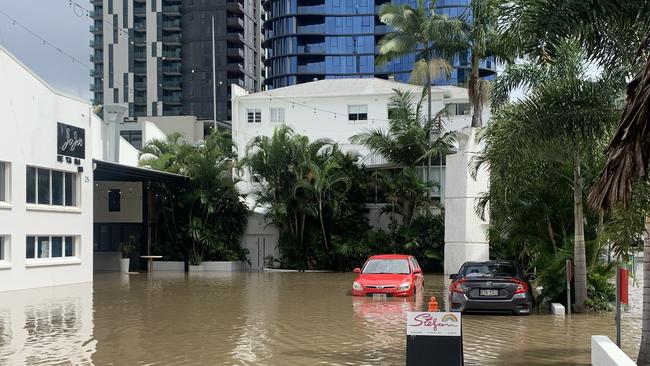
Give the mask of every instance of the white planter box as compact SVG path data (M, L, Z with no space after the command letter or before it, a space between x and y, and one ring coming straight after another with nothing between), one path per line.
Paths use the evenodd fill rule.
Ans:
M204 271L217 272L234 272L243 271L247 269L247 263L242 261L206 261L202 263Z
M189 272L203 272L204 270L203 264L201 265L189 265Z
M155 260L151 263L153 263L153 270L156 271L184 271L185 269L185 263L181 261L155 261Z
M120 269L121 273L127 273L129 272L130 260L129 258L121 258L120 261Z
M593 335L591 338L591 361L593 366L636 366L636 363L632 360L606 336L598 335Z

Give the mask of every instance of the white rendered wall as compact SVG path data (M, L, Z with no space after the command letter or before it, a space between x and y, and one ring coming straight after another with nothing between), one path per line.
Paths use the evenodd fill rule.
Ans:
M239 158L245 156L247 144L257 135L272 136L274 129L284 124L270 122L270 108L285 108L285 124L293 129L295 133L308 136L311 141L321 138L328 138L339 144L344 151L354 151L359 153L362 158L371 153L365 146L353 144L349 141L352 136L360 133L367 129L381 129L386 130L388 126L388 103L393 93L380 93L372 95L344 96L339 97L325 96L308 97L287 99L281 98L273 98L260 93L248 96L242 88L233 85L232 94L232 127L233 139L236 145ZM349 121L347 117L348 113L348 105L368 105L368 119L364 121ZM441 92L433 96L432 109L433 115L441 110L449 100L443 102L443 93ZM261 123L247 123L247 109L261 109ZM467 126L468 121L466 117L453 117L450 122L448 128L459 128ZM243 193L249 193L252 187L248 182L246 174L239 186ZM313 106L317 109L305 107L304 105ZM337 112L336 117L328 112Z
M92 281L93 221L93 204L92 141L91 124L97 124L97 117L90 114L90 105L86 102L60 93L51 88L6 52L0 48L0 86L0 116L0 161L11 162L11 198L9 204L0 207L0 235L8 235L10 239L10 265L0 269L0 291L59 285ZM37 205L26 205L26 165L77 173L78 166L57 161L57 121L85 129L85 159L80 161L82 170L77 183L78 195L78 208ZM79 237L77 251L79 258L73 263L42 266L26 266L26 235L67 235Z
M591 336L591 364L594 366L636 366L636 363L632 360L613 342L606 336L600 335Z
M460 146L458 153L447 156L446 176L445 225L444 271L446 275L458 272L462 264L467 261L483 261L489 259L489 247L486 236L486 232L489 221L486 210L486 216L482 219L475 213L476 199L489 190L489 173L485 166L478 170L475 179L470 176L470 168L473 164L473 158L478 154L479 146L476 140L476 129L467 128L458 133Z

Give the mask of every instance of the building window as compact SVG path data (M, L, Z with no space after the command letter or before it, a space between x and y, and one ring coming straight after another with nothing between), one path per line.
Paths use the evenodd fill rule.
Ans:
M285 121L285 109L283 108L270 108L270 116L271 122L280 123L286 122Z
M139 150L143 149L142 148L142 131L132 130L122 130L124 131L120 131L120 136L123 138L135 148ZM152 106L154 113L156 107L155 103L153 103Z
M261 123L261 109L247 109L247 119L248 123Z
M121 208L121 193L120 189L112 189L108 191L108 211L111 212L120 212Z
M349 120L352 121L358 121L362 120L364 121L368 119L367 106L368 105L348 105L348 110Z
M10 176L10 163L0 161L0 202L9 202Z
M64 258L77 257L77 238L73 236L26 236L26 259L45 259Z
M5 262L9 262L10 260L10 255L9 238L8 236L0 235L0 263Z
M26 203L59 206L77 206L77 173L72 173L46 169L32 167L28 166L26 172Z
M450 116L467 116L471 115L471 105L468 103L451 103L446 106L447 111Z

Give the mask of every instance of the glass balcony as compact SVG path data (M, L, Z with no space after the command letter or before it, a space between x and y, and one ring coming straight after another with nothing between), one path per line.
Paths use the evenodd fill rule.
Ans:
M133 10L133 14L136 16L142 16L140 17L146 16L146 7L134 7Z
M300 33L323 34L325 30L325 25L323 24L315 24L313 25L298 26L297 28L297 32Z
M147 103L147 99L146 95L135 95L134 98L134 102L137 103L145 104Z
M147 83L145 82L134 82L134 89L146 89L147 87Z
M325 53L326 48L324 43L319 43L321 44L315 44L300 46L298 46L298 52L300 53L309 54L311 53L316 54L320 54Z
M163 66L163 72L166 73L171 73L173 74L177 73L181 73L182 69L182 65L178 64L176 65L169 65Z
M163 42L166 43L181 43L181 35L179 34L175 34L173 35L163 36Z
M321 63L316 63L304 65L298 65L297 69L298 73L312 73L323 74L325 71L325 65L322 61Z
M182 95L181 93L173 93L175 94L165 95L163 97L163 102L166 103L172 103L176 104L181 103Z
M325 11L325 5L314 5L312 6L298 6L297 9L297 14L323 14Z
M180 29L181 25L181 24L180 20L171 20L169 21L163 21L162 23L163 28L172 29Z
M133 70L134 73L137 74L146 74L147 70L146 67L134 67Z
M180 50L177 50L173 51L163 51L162 56L167 59L180 58L181 56L181 52Z
M242 19L238 18L229 18L225 21L227 22L227 26L236 28L240 29L244 29L244 24Z
M170 89L180 89L182 84L181 80L176 79L174 80L164 80L162 84L163 88Z
M244 53L243 49L239 48L228 48L227 50L227 54L229 57L233 57L243 59L244 57Z
M136 51L138 52L134 52L134 59L146 59L147 55L146 52Z
M181 11L181 7L178 5L172 5L168 6L163 6L162 10L165 15L180 15Z

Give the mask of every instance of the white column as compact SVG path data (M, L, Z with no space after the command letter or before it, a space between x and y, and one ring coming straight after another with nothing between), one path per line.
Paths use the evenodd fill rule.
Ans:
M446 156L446 172L445 187L446 191L445 204L445 234L444 267L445 275L457 273L461 265L467 261L481 261L489 259L489 247L486 235L488 222L487 209L484 221L475 212L477 198L488 191L489 181L489 173L486 166L481 167L474 178L470 175L470 171L474 164L473 158L477 156L479 151L478 141L476 137L477 129L469 127L457 132L459 147L458 153Z

